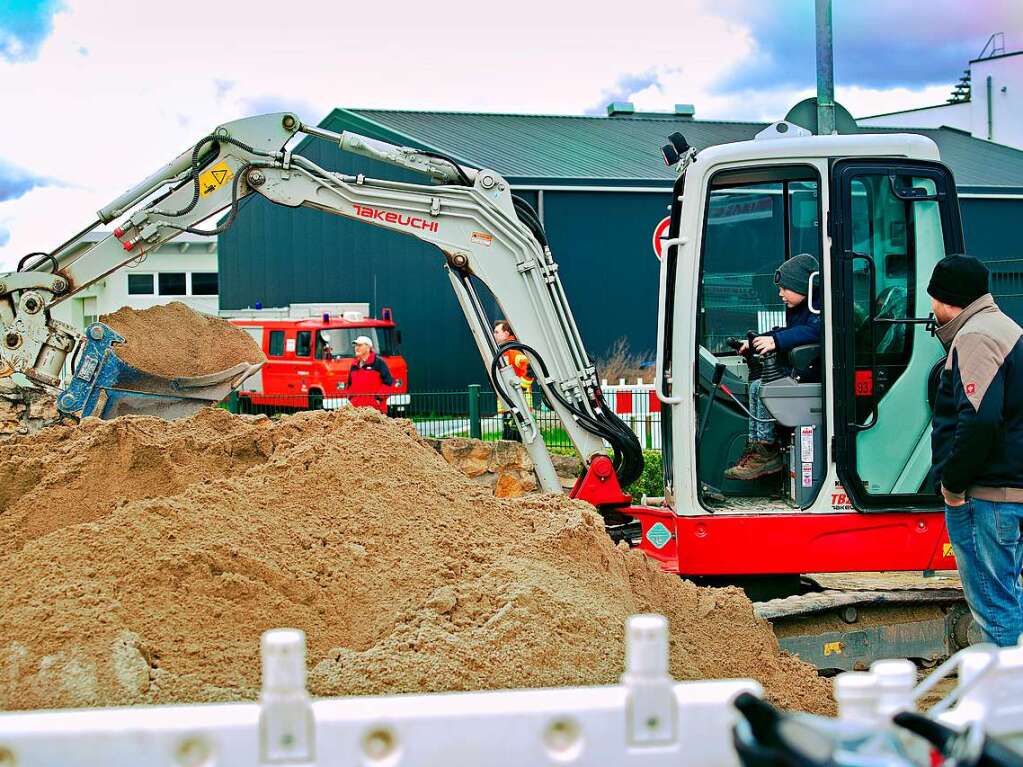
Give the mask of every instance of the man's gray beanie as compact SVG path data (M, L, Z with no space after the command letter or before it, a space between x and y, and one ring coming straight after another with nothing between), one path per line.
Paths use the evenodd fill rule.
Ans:
M784 262L774 275L774 282L781 287L791 290L802 295L807 295L810 275L814 272L819 271L819 265L817 260L814 256L804 253L795 256Z

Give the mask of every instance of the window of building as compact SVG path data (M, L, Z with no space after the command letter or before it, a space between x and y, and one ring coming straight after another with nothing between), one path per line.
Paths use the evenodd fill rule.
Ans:
M152 295L155 293L154 280L154 275L150 273L130 273L127 275L128 283L128 295Z
M297 333L297 341L295 353L297 357L309 357L311 352L312 339L312 335L310 331L301 331Z
M270 333L268 356L283 356L284 352L284 330L275 330Z
M184 272L176 273L160 273L158 277L159 294L163 296L182 296L187 294L186 275Z
M193 272L191 275L191 294L197 296L218 295L218 272Z

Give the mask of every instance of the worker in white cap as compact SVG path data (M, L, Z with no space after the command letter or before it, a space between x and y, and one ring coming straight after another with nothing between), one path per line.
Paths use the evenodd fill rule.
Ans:
M385 414L387 410L388 389L394 387L394 380L384 359L375 352L373 340L367 336L363 335L357 337L353 342L355 358L349 371L346 388L351 405L358 407L372 407Z

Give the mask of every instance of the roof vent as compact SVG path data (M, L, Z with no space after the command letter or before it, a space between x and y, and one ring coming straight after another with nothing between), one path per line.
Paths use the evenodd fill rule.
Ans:
M631 115L635 114L635 108L633 103L629 102L612 102L607 105L607 116L609 117Z
M695 106L692 104L674 104L674 112L675 116L693 118L695 114Z

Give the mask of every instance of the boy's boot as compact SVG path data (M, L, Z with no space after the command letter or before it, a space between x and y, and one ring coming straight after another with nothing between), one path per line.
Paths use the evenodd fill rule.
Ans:
M783 464L780 448L775 444L771 444L760 442L753 442L735 465L724 472L725 479L744 481L749 481L774 474L782 470Z

